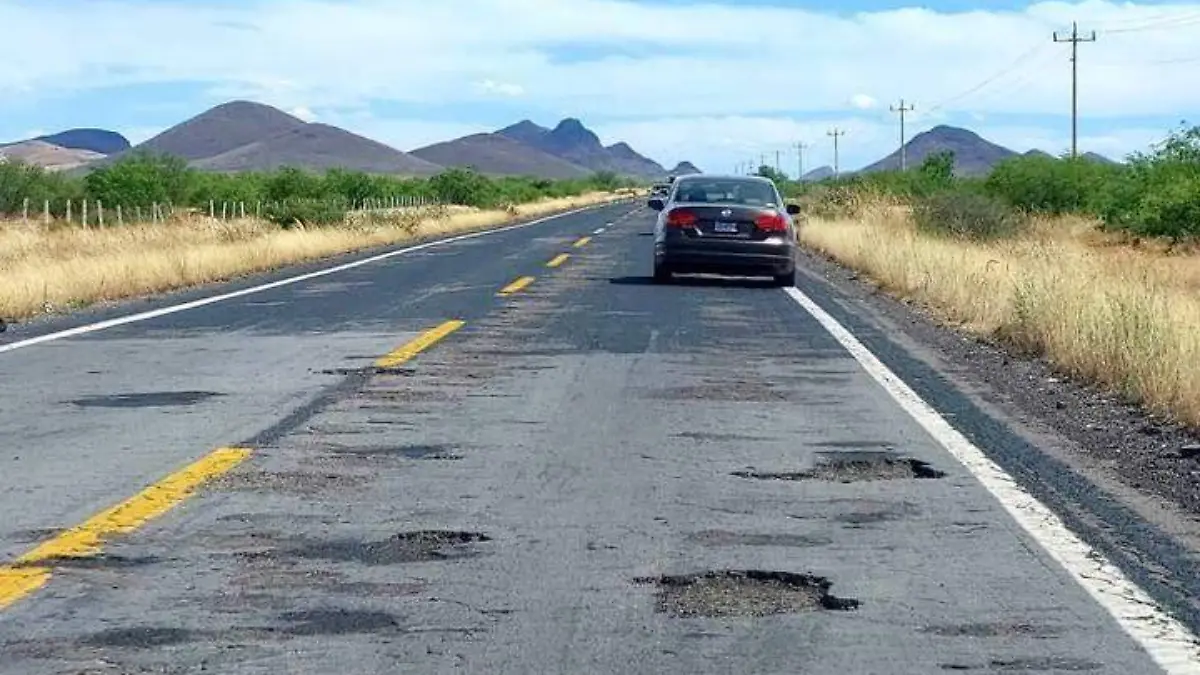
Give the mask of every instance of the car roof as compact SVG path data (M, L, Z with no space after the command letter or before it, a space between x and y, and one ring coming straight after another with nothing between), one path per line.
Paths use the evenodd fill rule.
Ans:
M762 176L750 175L728 174L691 174L687 176L682 176L677 179L676 183L685 181L704 180L728 180L744 182L758 182L768 184L774 186L774 182L770 179Z

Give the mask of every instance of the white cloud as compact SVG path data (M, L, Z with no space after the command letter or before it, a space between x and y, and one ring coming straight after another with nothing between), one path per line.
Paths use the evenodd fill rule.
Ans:
M837 111L873 110L879 119L843 121L859 127L858 141L846 136L847 151L879 156L894 136L895 117L877 102L913 101L912 124L932 123L953 113L976 113L995 121L1005 115L1066 115L1069 103L1070 69L1067 46L1050 38L1082 18L1081 29L1099 31L1099 41L1081 45L1080 104L1085 120L1160 115L1175 119L1200 108L1200 89L1190 85L1200 42L1200 4L1144 5L1087 0L1079 3L1047 2L1020 9L943 14L916 8L838 15L797 8L716 4L639 4L626 0L366 0L351 4L332 0L277 0L209 5L106 0L83 3L1 3L0 16L6 37L0 44L0 99L17 94L25 101L113 85L212 81L211 96L256 98L286 108L355 109L376 98L416 104L483 106L500 98L525 100L533 115L556 110L591 121L612 117L660 118L661 122L608 122L604 129L642 135L626 139L650 153L657 146L672 156L698 156L710 151L728 161L747 146L795 142L791 132L805 125L779 118L802 110L837 117ZM659 47L651 58L555 61L544 48L569 49L574 44L622 46L631 42ZM398 135L382 139L408 147L425 141L432 122L378 122L358 117L366 125L381 125ZM1106 135L1092 140L1108 147L1142 138L1142 131ZM771 35L796 37L764 41L761 32L727 30L730 25L771 26ZM1064 143L1056 128L1041 131L1051 145ZM702 126L711 137L687 137L684 131ZM166 39L129 40L128 35L171 36ZM971 90L997 73L986 87Z
M850 105L855 108L862 110L868 110L876 108L878 106L878 102L873 98L865 94L856 94L850 98Z
M478 83L479 88L488 93L493 93L507 97L515 97L520 96L525 93L524 88L515 84L499 82L489 79Z

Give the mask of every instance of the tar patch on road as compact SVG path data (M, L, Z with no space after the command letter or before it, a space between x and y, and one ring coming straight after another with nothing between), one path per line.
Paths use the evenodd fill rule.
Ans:
M706 617L763 616L829 610L843 611L857 609L860 603L855 599L838 598L830 594L831 582L820 576L773 571L745 570L723 570L695 574L636 579L635 584L657 584L656 611L678 617Z
M139 626L140 627L113 628L104 630L88 635L79 641L81 645L98 648L119 648L148 649L185 644L196 641L202 637L191 630L171 627Z
M940 664L941 670L954 672L963 671L1016 672L1048 671L1059 672L1067 671L1079 672L1103 669L1103 664L1083 659L1064 657L1031 657L1029 658L994 659L985 663L973 664L960 664L954 663Z
M195 405L207 399L224 395L218 392L204 391L162 391L91 396L75 399L69 402L77 407L94 408L131 408L174 407Z
M400 533L383 540L365 542L350 540L322 541L311 542L292 549L286 553L294 557L342 562L356 562L373 566L391 565L417 562L451 560L474 557L481 553L473 544L491 541L490 537L483 534L471 532L427 530Z
M210 482L209 488L214 491L249 491L268 490L300 495L312 495L335 490L343 490L364 485L370 480L370 476L341 473L275 472L256 470L245 470L223 475Z
M463 456L454 452L457 447L449 444L416 444L412 445L371 447L363 446L348 448L337 448L332 450L333 454L360 457L366 457L387 458L391 457L418 460L462 460Z
M828 537L792 534L750 534L719 530L709 530L691 534L687 537L689 541L707 546L719 547L724 546L767 546L790 547L805 547L824 546L832 544L832 540Z
M816 452L817 460L812 469L798 472L765 472L750 470L732 472L734 476L754 479L796 481L811 480L846 483L867 481L944 478L945 473L920 460L899 456L888 451L870 452L859 451L839 452Z
M990 638L995 637L1028 637L1038 639L1058 637L1063 631L1057 627L1017 622L993 622L985 623L952 624L929 626L922 629L924 633L945 637Z
M284 630L288 635L296 636L341 635L375 633L401 629L401 625L393 615L385 612L365 610L333 609L320 609L289 612L282 615L281 619L292 624Z
M86 570L118 570L136 568L159 563L163 560L154 556L145 556L131 557L105 553L88 556L54 556L23 563L15 563L14 567Z

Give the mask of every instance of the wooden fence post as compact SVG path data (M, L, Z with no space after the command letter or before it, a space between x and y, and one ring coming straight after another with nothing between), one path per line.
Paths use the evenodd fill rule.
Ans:
M211 218L215 218L215 201L210 199L210 203L209 216Z
M66 205L66 219L68 223L72 222L72 200L68 199Z
M88 199L83 199L81 207L81 223L85 229L88 227Z
M124 224L123 219L122 207L119 203L116 208L116 214L118 227L123 227Z
M23 222L28 222L29 198L23 198L22 214L22 218Z
M98 217L98 224L101 229L104 225L104 214L102 202L100 200L96 200L96 205Z
M44 200L43 209L43 219L45 224L49 225L51 221L50 202L48 199Z

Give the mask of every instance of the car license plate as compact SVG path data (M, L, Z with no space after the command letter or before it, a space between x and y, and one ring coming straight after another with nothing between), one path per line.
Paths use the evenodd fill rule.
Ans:
M738 224L734 222L714 221L714 231L720 233L736 233L739 231Z

